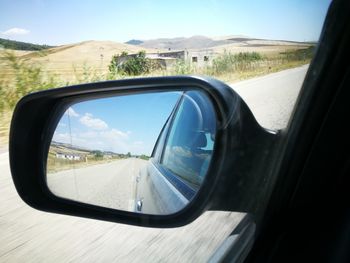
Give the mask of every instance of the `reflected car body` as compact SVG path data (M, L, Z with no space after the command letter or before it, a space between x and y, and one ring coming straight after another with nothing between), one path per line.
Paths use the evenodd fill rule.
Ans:
M150 214L171 214L179 211L187 205L190 200L194 197L203 181L208 170L213 151L216 128L216 118L214 110L208 98L199 92L191 91L183 93L166 122L158 138L151 157L146 167L140 171L137 180L135 206L135 211Z

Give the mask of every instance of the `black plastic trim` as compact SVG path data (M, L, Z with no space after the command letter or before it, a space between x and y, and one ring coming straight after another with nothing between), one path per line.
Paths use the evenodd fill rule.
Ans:
M44 211L136 225L155 227L174 227L183 225L192 221L209 209L244 211L248 210L254 212L259 203L264 190L259 181L252 181L255 172L252 168L245 170L246 165L253 160L252 153L262 164L266 159L267 147L271 146L276 136L260 127L247 106L237 94L230 87L219 81L210 78L183 76L169 77L130 79L85 84L43 91L27 95L19 101L14 112L11 125L9 150L10 164L13 180L20 196L26 203L35 208ZM218 129L211 163L206 177L201 188L189 204L182 210L172 215L148 215L117 210L85 204L55 196L48 189L45 178L46 161L49 145L56 125L61 115L71 104L95 98L155 92L183 91L196 90L203 92L211 101L216 112ZM243 191L242 186L253 191L261 192L252 198ZM240 156L241 149L245 149L245 156ZM255 168L260 169L262 165L256 165Z

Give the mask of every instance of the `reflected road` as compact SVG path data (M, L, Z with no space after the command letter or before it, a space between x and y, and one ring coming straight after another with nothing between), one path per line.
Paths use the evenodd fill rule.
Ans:
M130 211L134 211L134 205L136 185L136 177L141 169L147 164L147 161L135 158L129 158L91 166L58 172L47 176L47 180L49 188L55 195L79 201L86 203L117 209Z

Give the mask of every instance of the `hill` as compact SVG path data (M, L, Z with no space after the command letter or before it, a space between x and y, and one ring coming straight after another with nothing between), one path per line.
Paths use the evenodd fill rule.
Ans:
M6 39L0 38L0 47L2 47L6 49L18 50L29 51L37 51L46 49L54 47L55 46L41 45L35 44L17 41Z
M42 65L43 69L58 75L64 75L64 79L69 80L74 79L76 74L80 75L85 69L92 69L98 72L106 72L113 55L119 54L123 52L134 53L144 50L147 52L153 52L156 50L139 46L124 44L111 41L85 41L79 43L64 45L27 54L20 57L25 60Z
M135 45L139 45L143 43L143 41L139 40L131 39L133 40L130 40L124 43L126 44Z
M186 49L196 51L206 49L217 55L226 51L231 53L248 52L258 52L262 54L277 54L291 50L303 49L311 45L308 43L277 40L271 40L252 38L244 36L229 36L217 38L213 38L202 36L195 36L188 38L162 38L151 40L134 40L128 42L135 43L134 45L109 41L94 41L94 40L48 48L37 51L14 51L15 55L31 64L36 64L40 66L44 72L53 73L50 75L55 75L66 82L85 82L92 81L102 74L108 73L108 67L113 56L123 52L132 53L136 53L143 50L149 53L161 52L169 50L182 50ZM15 73L4 64L0 73L0 78L11 79ZM2 55L0 51L0 62L1 66Z
M128 43L148 48L168 50L201 49L216 49L219 47L229 47L233 46L240 47L255 47L253 48L272 46L290 46L307 45L311 43L299 42L295 41L275 40L261 39L244 36L236 36L214 37L212 38L204 36L199 36L186 37L170 38L162 38L149 40L139 41L143 43L133 44L135 40L128 41Z
M202 49L212 47L229 43L229 41L225 40L214 40L208 37L204 36L191 36L193 37L186 38L182 37L174 38L162 38L150 40L142 41L144 42L139 45L148 48L163 49L168 50L172 50L195 49Z

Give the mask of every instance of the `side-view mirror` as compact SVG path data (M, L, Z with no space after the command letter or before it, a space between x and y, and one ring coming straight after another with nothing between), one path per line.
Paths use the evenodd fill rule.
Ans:
M213 105L206 95L200 91L173 91L114 96L92 99L71 103L60 118L51 140L46 167L46 181L49 190L56 196L89 204L126 211L163 215L175 213L181 210L194 198L206 177L214 149L217 121Z
M271 156L268 150L275 139L275 134L265 130L258 125L248 107L230 87L216 80L196 77L164 77L115 81L86 84L50 90L27 95L17 104L11 125L10 142L10 159L11 169L16 188L23 200L32 207L45 211L138 225L160 227L179 226L190 222L209 209L229 210L254 212L259 195L264 190L263 179L251 180L256 168L263 172L265 160ZM246 163L260 159L254 166L249 167ZM249 196L254 191L255 197Z

